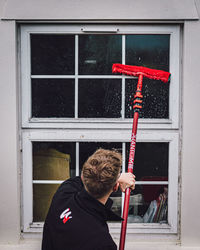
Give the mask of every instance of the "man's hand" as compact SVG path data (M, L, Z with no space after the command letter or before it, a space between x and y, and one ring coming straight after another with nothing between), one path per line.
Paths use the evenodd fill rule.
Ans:
M125 191L127 188L131 188L131 190L135 189L135 176L131 173L121 173L121 174L118 180L119 186L122 192L126 192Z

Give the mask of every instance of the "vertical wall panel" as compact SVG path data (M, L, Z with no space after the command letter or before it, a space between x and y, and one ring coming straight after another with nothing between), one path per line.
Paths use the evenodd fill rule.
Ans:
M14 21L8 22L4 22L0 21L0 32L1 36L0 41L0 91L0 115L1 119L0 132L0 153L1 157L0 162L0 243L13 243L18 241L20 234L20 212L19 205L20 207L19 192L19 184L17 164L18 161L17 156L17 123L17 104L16 97L17 93L16 86L16 28Z
M183 57L184 61L183 74L183 139L182 162L182 190L181 213L181 241L184 246L200 246L200 217L199 213L200 209L199 188L200 165L199 161L200 137L200 128L199 105L200 84L199 71L200 67L199 63L200 47L199 48L200 40L200 22L186 22L184 28L184 46Z

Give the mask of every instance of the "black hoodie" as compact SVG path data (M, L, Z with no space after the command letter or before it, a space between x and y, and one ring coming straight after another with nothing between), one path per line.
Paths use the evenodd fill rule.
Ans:
M48 213L44 225L42 245L42 250L116 250L117 247L109 233L108 227L106 221L121 221L122 219L117 215L113 213L110 209L112 205L112 200L109 198L106 204L104 205L90 195L88 193L84 188L80 177L76 177L65 181L60 186L54 196Z

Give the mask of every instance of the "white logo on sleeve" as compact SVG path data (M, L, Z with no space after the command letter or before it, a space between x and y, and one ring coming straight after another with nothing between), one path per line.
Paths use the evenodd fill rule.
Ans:
M68 209L64 210L60 216L60 219L64 219L63 220L64 225L68 220L72 218L72 216L70 216L71 214L70 208L66 208Z

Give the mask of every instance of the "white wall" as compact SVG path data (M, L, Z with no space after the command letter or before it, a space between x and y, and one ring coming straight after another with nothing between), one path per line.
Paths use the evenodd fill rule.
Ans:
M164 20L197 19L198 15L196 9L194 0L144 0L124 0L126 1L118 0L68 0L64 1L52 0L7 0L2 16L4 19L27 20L77 20L149 20Z
M199 192L200 186L200 158L199 160L200 152L200 110L199 112L200 104L200 21L196 22L186 22L184 29L184 54L183 87L183 140L182 163L182 191L181 214L181 237L183 245L187 245L200 246L200 196Z
M1 119L0 134L0 152L1 156L0 161L0 242L17 242L19 238L20 227L19 190L19 180L18 175L19 169L17 155L17 122L16 77L16 40L15 23L14 21L8 22L0 22L0 87L0 115Z

